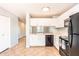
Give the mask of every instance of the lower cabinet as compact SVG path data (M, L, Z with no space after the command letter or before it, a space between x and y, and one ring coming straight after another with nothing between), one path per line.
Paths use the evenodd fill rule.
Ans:
M31 46L53 46L54 40L54 36L53 35L49 35L37 34L32 34L34 35L30 35L30 43L29 41L30 45Z
M58 37L54 37L54 45L59 51L59 37L57 36Z
M30 38L30 46L45 46L45 36L44 35L40 35L36 34L38 35L31 35Z

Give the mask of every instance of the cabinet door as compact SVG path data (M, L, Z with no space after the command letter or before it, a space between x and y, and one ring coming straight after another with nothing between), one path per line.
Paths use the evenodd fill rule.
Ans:
M36 35L30 35L30 46L37 46L38 44L38 36Z
M56 20L56 25L55 23L56 28L59 28L64 27L64 19L60 18Z
M45 46L45 35L38 35L38 46Z
M9 17L0 16L0 52L1 52L6 49L9 48L10 42L10 21Z
M30 46L45 46L45 36L43 35L36 34L38 35L30 35Z
M59 51L59 39L60 38L56 37L54 39L54 45Z

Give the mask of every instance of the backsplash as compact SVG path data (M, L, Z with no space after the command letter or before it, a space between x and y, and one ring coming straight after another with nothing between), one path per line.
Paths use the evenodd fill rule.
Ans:
M60 36L68 36L68 28L67 27L65 28L66 27L62 28L56 29L57 30L57 34Z

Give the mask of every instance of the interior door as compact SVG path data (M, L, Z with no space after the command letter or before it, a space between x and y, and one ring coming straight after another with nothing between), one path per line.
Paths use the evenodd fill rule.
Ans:
M0 52L1 52L8 48L10 44L10 18L9 17L1 16L0 17Z

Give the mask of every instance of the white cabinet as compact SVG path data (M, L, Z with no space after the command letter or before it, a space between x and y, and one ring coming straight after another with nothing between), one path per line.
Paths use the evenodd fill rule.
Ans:
M30 21L30 25L33 26L55 26L55 22L56 18L31 18Z
M54 45L59 51L59 37L58 36L54 36Z
M55 22L57 23L56 26L57 28L62 27L64 27L64 20L68 18L69 18L69 16L74 14L78 12L79 12L79 4L76 4L75 6L64 13L58 17L57 21Z
M63 17L58 17L60 18L57 18L55 23L57 24L55 24L56 28L59 28L64 27L64 19L61 18Z
M10 18L9 17L1 16L0 17L0 52L1 52L6 49L9 48L10 44Z
M38 43L38 36L36 35L30 35L30 46L36 46Z
M31 34L30 37L30 46L45 46L45 36L40 34L36 34L35 36L35 34Z

